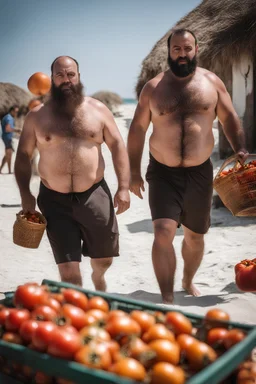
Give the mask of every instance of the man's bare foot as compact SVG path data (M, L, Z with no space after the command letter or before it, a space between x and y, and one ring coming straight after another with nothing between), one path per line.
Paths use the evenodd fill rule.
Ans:
M182 286L185 291L187 291L187 293L193 296L196 296L197 297L201 295L201 293L196 287L193 283L188 284L183 280Z
M170 295L162 295L162 300L163 304L173 304L173 295L169 294Z
M92 273L91 277L95 287L95 291L96 290L100 291L105 292L107 287L106 284L104 277L100 277L100 278L93 273Z

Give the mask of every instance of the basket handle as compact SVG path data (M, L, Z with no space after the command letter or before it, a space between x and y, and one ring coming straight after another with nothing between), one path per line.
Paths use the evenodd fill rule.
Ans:
M243 166L240 162L238 158L237 154L234 154L224 161L224 162L220 168L217 174L216 173L216 178L217 178L224 168L229 164L235 161L236 160L235 166L233 168L233 172L237 167L239 163L243 168ZM251 157L256 158L256 154L249 154L248 159L247 157L246 162L251 158Z

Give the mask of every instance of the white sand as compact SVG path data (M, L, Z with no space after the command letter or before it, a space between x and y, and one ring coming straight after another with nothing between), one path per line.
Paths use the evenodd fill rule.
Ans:
M256 295L252 293L243 293L238 290L234 281L234 265L242 259L255 257L255 246L256 220L252 218L235 218L224 208L212 211L212 226L205 238L206 246L204 259L195 278L195 282L202 293L201 297L191 297L181 290L181 283L183 264L181 253L182 229L178 229L174 243L177 256L177 269L175 283L175 307L184 311L203 315L209 308L217 306L229 312L233 321L256 324ZM147 195L147 183L145 183L146 189L143 201L132 195L131 200L131 208L125 213L118 217L120 233L120 257L115 259L113 264L106 275L109 293L118 293L138 299L157 303L161 302L158 285L153 270L151 260L151 248L153 240L153 233ZM12 228L16 213L20 209L16 207L1 207L1 204L20 204L19 192L13 175L0 175L0 242L1 246L0 261L0 292L14 290L17 285L29 281L41 282L44 278L59 280L59 275L45 234L38 250L30 250L16 246L12 241ZM136 106L130 105L122 105L121 110L123 116L115 119L125 142L127 139L128 129ZM109 150L105 145L103 149L106 165L105 177L113 195L116 190L117 184ZM91 270L88 258L84 258L81 266L85 288L94 289L90 278ZM145 173L148 161L148 140L146 140L142 163L143 176ZM33 192L38 195L39 177L33 177L31 184ZM0 145L1 158L5 149L1 140ZM217 145L218 131L215 127L214 132ZM214 162L215 166L220 165L222 161ZM216 159L217 146L213 158Z

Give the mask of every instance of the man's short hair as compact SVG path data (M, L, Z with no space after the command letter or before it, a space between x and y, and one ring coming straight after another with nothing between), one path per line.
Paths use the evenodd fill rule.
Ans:
M195 41L195 45L197 45L197 39L194 33L190 30L186 28L181 28L177 29L173 30L173 31L168 38L167 43L168 49L169 51L170 46L170 42L173 36L176 35L183 35L187 32L191 34L194 37Z
M76 63L77 67L78 74L79 72L79 65L77 61L77 60L70 56L66 56L66 55L64 56L59 56L52 62L51 67L51 74L53 74L53 71L54 65L57 60L62 57L67 57L74 61Z
M10 113L11 112L15 110L15 109L19 109L19 106L18 105L15 105L11 106L8 112Z

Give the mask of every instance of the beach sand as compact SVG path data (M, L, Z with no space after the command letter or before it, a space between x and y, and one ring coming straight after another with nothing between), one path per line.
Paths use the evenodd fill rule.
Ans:
M174 242L177 258L177 268L175 280L175 297L174 307L188 313L205 314L211 307L218 307L227 311L233 321L256 324L256 295L252 293L243 293L237 289L234 278L234 264L246 258L255 258L255 244L256 222L255 218L240 218L234 217L224 208L212 209L212 225L205 239L205 255L194 281L203 294L199 297L193 297L186 294L181 287L183 263L181 255L182 229L178 229ZM146 190L142 201L132 194L131 199L131 208L118 218L120 234L120 257L114 259L114 263L107 273L106 278L109 292L155 303L161 303L161 298L151 262L151 250L153 239L153 230L148 203L147 193L148 189L145 182ZM30 281L41 282L44 278L59 280L59 276L46 235L42 239L40 246L37 250L31 250L19 247L12 243L12 229L16 213L21 209L12 205L20 204L19 192L13 175L0 175L0 242L1 246L0 261L0 292L12 291L20 284ZM120 106L121 117L117 117L116 122L126 143L129 126L136 106L131 104ZM105 178L113 195L116 190L117 182L108 148L104 144L103 151L106 164ZM81 266L84 288L93 289L89 259L84 257ZM149 157L148 140L152 126L148 131L142 162L142 171L144 177ZM217 161L218 131L215 124L214 130L215 142L215 148L212 158L216 173L222 161ZM31 183L31 189L37 196L39 184L39 177L33 176ZM4 152L4 147L1 140L0 145L0 158ZM14 144L17 148L17 139Z

